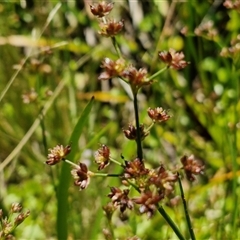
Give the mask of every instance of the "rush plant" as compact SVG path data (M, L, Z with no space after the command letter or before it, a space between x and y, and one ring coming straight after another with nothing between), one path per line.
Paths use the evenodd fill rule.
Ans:
M135 157L125 160L124 154L115 160L111 155L111 147L102 143L94 156L99 172L94 172L90 170L86 163L82 162L76 163L67 158L71 150L71 144L66 146L58 145L49 150L48 158L45 164L52 165L58 164L62 161L72 166L71 174L74 180L74 184L81 190L86 190L95 177L101 177L118 178L122 184L115 186L110 186L108 197L110 201L103 209L110 225L103 232L106 239L116 239L112 219L114 212L119 210L122 217L129 210L138 214L145 214L150 218L155 214L161 214L178 238L183 240L188 238L179 229L178 225L171 218L163 206L167 204L173 207L176 196L175 189L178 184L190 238L195 239L194 231L189 214L182 184L182 178L184 177L190 182L194 181L196 175L203 174L204 168L203 162L195 159L193 155L187 156L185 155L180 158L177 165L173 168L169 165L163 164L160 158L157 167L151 168L148 164L148 160L145 156L142 144L145 139L151 134L151 130L156 124L160 124L164 125L166 121L172 121L173 118L169 112L161 106L149 107L146 113L152 121L149 126L140 122L138 95L141 90L146 87L150 87L157 82L161 74L171 68L177 71L186 68L191 63L184 59L185 57L183 52L178 52L173 49L166 51L159 51L158 56L159 60L165 64L165 67L150 75L145 67L139 68L135 67L131 60L126 58L122 52L121 47L118 43L117 37L124 29L124 20L118 20L107 17L114 7L114 3L101 2L90 5L90 9L92 13L97 19L99 23L99 34L103 37L107 37L112 43L116 51L116 58L112 59L107 56L103 59L101 65L102 71L98 77L98 81L108 81L113 78L115 78L128 84L131 91L132 102L134 111L134 123L123 129L121 134L125 135L127 141L134 141L136 144L136 151L131 154ZM101 172L112 164L117 164L122 170L119 172ZM125 236L129 239L138 239L137 236Z

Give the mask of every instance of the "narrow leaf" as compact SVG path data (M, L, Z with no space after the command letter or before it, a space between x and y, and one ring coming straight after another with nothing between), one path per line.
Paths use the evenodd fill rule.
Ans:
M58 202L57 219L57 231L58 239L65 240L67 239L68 233L68 225L67 227L68 219L68 191L71 178L70 169L69 165L64 163L62 166L59 185L58 188L57 198ZM78 150L78 141L83 129L87 122L91 109L93 105L93 101L94 99L92 98L82 113L75 126L69 141L70 144L71 142L71 152L68 156L68 159L73 160Z

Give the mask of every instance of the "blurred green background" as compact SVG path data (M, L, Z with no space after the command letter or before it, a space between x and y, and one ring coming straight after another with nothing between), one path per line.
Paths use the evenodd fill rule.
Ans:
M94 163L94 152L99 148L99 143L110 146L112 156L120 160L122 154L127 160L136 156L136 145L124 137L121 130L134 122L133 105L126 86L117 79L100 82L97 78L101 70L100 66L102 59L108 57L117 60L117 56L109 38L99 36L98 20L91 14L89 7L90 1L48 1L24 0L22 1L0 1L0 176L0 207L6 212L12 202L21 202L25 208L30 210L31 214L15 233L17 239L56 239L59 231L56 227L57 217L59 212L56 192L59 186L62 165L51 167L45 165L48 149L58 144L67 145L77 120L92 97L95 97L91 111L78 142L73 161L84 161L92 171L97 171L97 167ZM146 67L152 74L165 66L157 57L158 51L167 50L171 48L184 52L186 60L192 63L181 72L170 69L156 79L154 84L142 90L139 95L140 122L146 125L152 123L145 112L150 107L162 106L170 112L173 117L166 123L155 126L148 137L143 141L144 156L148 165L155 167L161 162L172 168L179 164L180 156L193 154L205 163L205 173L191 185L183 179L183 183L190 214L197 239L240 239L239 205L240 123L239 60L240 28L238 11L225 8L222 1L130 1L116 1L110 16L117 20L124 19L124 31L116 37L124 57L138 67ZM87 190L79 192L71 178L67 196L68 203L65 207L68 214L67 224L68 239L104 239L102 229L107 228L107 221L101 209L108 201L109 186L119 186L120 182L112 178L93 178ZM126 239L135 235L143 239L176 239L175 235L158 213L149 221L145 215L137 215L129 212L127 221L119 220L119 212L114 215L115 234L118 239ZM186 236L188 236L182 207L181 203L174 208L166 206L166 210ZM119 172L119 168L112 165L105 172ZM46 109L46 114L39 120L41 110ZM227 57L222 57L224 49L229 53ZM180 195L177 188L176 195ZM32 131L28 132L32 125Z

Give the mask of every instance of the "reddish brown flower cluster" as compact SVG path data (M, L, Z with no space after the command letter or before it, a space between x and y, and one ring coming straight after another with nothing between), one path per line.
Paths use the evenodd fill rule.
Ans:
M133 178L136 179L139 177L141 177L146 176L149 172L150 171L146 168L145 167L144 162L139 159L140 158L136 158L132 161L125 161L124 173L124 177L127 179Z
M133 200L136 204L140 204L140 208L139 209L140 213L146 213L149 218L153 215L157 208L158 203L164 198L164 195L160 193L155 193L155 194L151 191L150 190L148 191L142 192L141 196L137 198L133 198Z
M47 159L46 164L50 165L54 165L61 161L61 160L65 160L65 157L69 154L71 150L71 146L69 145L68 145L65 147L62 146L64 145L58 145L52 149L49 149L50 153L48 155L48 161Z
M105 58L102 62L102 63L101 67L104 68L105 71L100 74L98 78L100 80L107 80L114 77L119 76L121 76L121 74L123 71L125 67L125 61L123 59L119 59L115 61L112 60L108 58Z
M186 176L189 181L194 181L195 179L194 175L204 174L203 173L203 171L205 167L201 162L195 159L193 155L192 155L188 157L187 156L183 156L181 159L182 165L183 163L183 168L185 172Z
M22 206L18 203L13 203L11 207L9 216L4 216L3 210L1 208L0 211L0 239L15 239L12 234L15 230L17 226L21 224L30 214L30 211L22 212Z
M130 140L136 140L137 138L137 131L136 127L131 124L129 124L128 129L123 129L123 132L126 138L128 138ZM140 132L141 140L145 139L145 138L149 133L150 132L146 131L145 132L144 125L141 124L140 127Z
M90 181L90 177L92 176L92 172L88 171L88 168L86 164L80 162L78 167L77 165L71 172L72 175L75 180L74 184L77 186L79 186L79 190L83 190L84 189L89 185Z
M133 203L141 205L139 209L140 213L147 213L148 216L151 217L157 208L158 204L165 196L169 196L174 190L174 185L178 178L178 175L166 170L162 165L156 170L150 170L146 168L143 162L137 158L132 161L125 161L124 172L123 177L125 185L134 184L138 189L140 193L140 197L134 197L131 199L128 198L129 190L121 190L115 187L111 188L111 192L108 196L112 201L115 206L119 206L122 213L126 208L133 209Z
M194 31L194 33L198 36L202 36L207 38L212 39L216 36L217 36L218 32L216 28L214 28L213 23L213 21L208 21L204 23L197 27Z
M223 48L220 54L223 57L230 57L235 58L235 56L237 61L238 59L238 58L240 50L240 34L239 34L236 39L232 40L231 42L231 46L227 48Z
M100 18L105 16L109 14L113 8L113 3L108 3L104 1L99 2L101 3L95 3L92 5L90 5L90 9L93 15L94 15Z
M134 67L131 65L130 65L122 72L121 77L127 79L133 90L133 92L135 92L140 88L145 85L149 85L153 82L151 81L149 81L147 77L147 71L145 68L141 68L138 70Z
M120 33L123 28L124 24L124 21L122 20L118 21L111 19L107 19L107 21L105 22L101 22L100 25L100 29L99 34L106 37L113 37L119 33Z
M145 68L141 68L138 70L134 67L132 65L126 66L126 64L124 60L123 59L119 59L115 61L112 60L108 58L105 58L102 62L102 63L101 67L105 70L99 75L98 79L101 80L107 80L113 77L118 77L124 80L129 83L135 93L139 88L140 88L145 85L148 85L152 83L152 81L149 81L147 77L147 71Z
M170 117L171 116L167 114L166 109L165 111L162 107L158 107L154 109L150 108L148 108L148 111L147 111L150 118L155 122L160 122L167 121Z
M100 27L99 35L100 34L106 37L113 37L117 35L123 28L124 26L124 22L123 20L117 21L113 19L105 19L105 16L109 14L113 8L113 3L108 3L104 1L99 2L101 3L96 3L92 5L90 5L90 9L93 14L102 20L99 25Z
M95 162L99 165L98 170L102 170L103 169L107 166L109 165L110 150L106 145L102 145L97 151L95 154Z
M236 0L234 1L230 0L226 0L223 4L226 8L230 9L234 9L238 11L240 11L240 0Z
M114 187L110 187L111 193L108 194L108 197L111 198L112 202L113 202L114 206L120 206L120 211L123 212L127 209L125 208L132 209L134 205L133 204L132 200L130 200L128 196L129 192L129 190L128 189L124 189L123 192L121 189Z
M174 185L178 178L178 175L166 170L163 166L164 165L161 165L158 170L152 171L149 180L150 183L156 186L159 191L160 191L166 196L170 195L174 190Z
M168 51L160 51L158 55L160 59L170 67L175 69L178 70L182 69L189 65L190 63L191 62L186 62L184 59L185 56L184 56L183 52L177 52L173 49L171 49L167 52Z

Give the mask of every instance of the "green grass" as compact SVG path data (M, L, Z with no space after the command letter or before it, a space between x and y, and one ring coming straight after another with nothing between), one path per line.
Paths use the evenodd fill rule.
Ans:
M71 1L67 2L47 1L44 5L39 1L26 1L26 6L22 3L5 1L0 3L0 24L1 28L0 45L0 178L0 208L6 212L12 202L21 202L25 209L29 209L32 213L15 231L16 239L104 239L102 230L110 227L101 207L108 203L109 186L120 186L120 181L115 178L93 178L88 188L82 192L74 185L66 164L50 167L45 164L49 147L53 148L56 144L72 144L72 151L68 158L75 162L83 161L89 164L91 171L97 172L97 167L94 163L94 152L99 148L99 144L107 144L111 149L111 155L121 162L121 154L128 160L136 156L136 145L125 138L121 131L134 121L134 111L132 101L125 86L115 79L108 81L97 81L103 57L118 59L110 38L105 38L98 35L98 24L83 1ZM150 134L143 142L143 153L147 166L157 167L160 161L172 168L180 164L179 160L185 154L192 154L206 163L205 172L191 185L184 178L182 182L189 213L196 239L240 239L239 224L239 199L240 129L239 51L227 58L220 55L222 48L231 46L231 41L237 38L240 29L238 13L221 5L217 6L211 1L188 1L184 2L154 1L144 2L142 9L142 17L136 25L132 24L131 20L138 16L131 10L127 1L116 1L111 17L125 20L125 29L116 39L125 58L138 67L146 67L152 75L164 67L157 57L158 51L173 48L184 52L186 60L192 63L181 72L170 69L154 79L155 83L139 92L139 113L140 123L151 124L146 112L149 107L161 106L169 110L172 117L168 122L154 126ZM151 220L145 215L137 215L129 211L127 221L121 221L118 211L114 213L112 224L116 238L123 239L136 235L142 239L176 239L176 236L160 214L155 214ZM185 237L190 238L181 200L178 206L170 207L163 203L163 207ZM197 36L194 30L203 23L210 19L218 32L214 39L205 35ZM30 92L33 87L37 94L36 100L28 104L23 103L22 95ZM109 173L122 171L119 167L109 166L104 172ZM184 26L189 30L185 35L180 32ZM180 196L180 189L176 187L176 195Z

